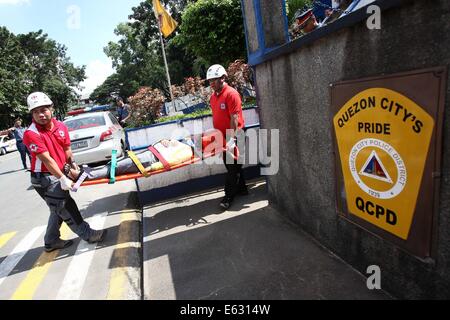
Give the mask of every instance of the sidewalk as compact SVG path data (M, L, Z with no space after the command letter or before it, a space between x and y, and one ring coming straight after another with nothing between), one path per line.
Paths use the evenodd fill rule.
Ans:
M218 206L223 194L223 190L212 190L144 207L143 226L144 298L160 300L195 300L199 299L226 300L256 300L271 299L275 300L324 299L392 299L385 292L367 289L366 278L347 264L319 245L298 228L288 223L273 208L268 205L265 181L252 181L250 185L250 195L236 199L229 211L222 212Z

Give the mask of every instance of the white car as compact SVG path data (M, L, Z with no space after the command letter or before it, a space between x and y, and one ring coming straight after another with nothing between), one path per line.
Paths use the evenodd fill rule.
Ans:
M3 135L1 136L0 137L0 155L4 155L9 152L15 151L17 150L16 141L15 139L10 139L7 135Z
M79 164L88 164L106 161L110 160L112 156L112 150L117 150L117 157L123 156L125 152L125 135L124 130L115 117L109 112L97 112L93 113L85 113L68 118L64 122L68 128L71 141L71 147L75 161Z

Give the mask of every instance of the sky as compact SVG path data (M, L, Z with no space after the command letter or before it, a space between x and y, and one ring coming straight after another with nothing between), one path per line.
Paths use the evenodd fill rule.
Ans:
M26 33L41 29L52 39L68 48L67 55L76 66L85 65L87 79L81 84L86 88L82 91L83 96L88 95L110 75L114 72L110 59L104 54L103 49L110 41L117 41L118 37L114 34L114 30L119 23L128 21L128 17L132 12L132 7L138 6L142 0L0 0L0 26L5 26L11 32L15 34Z

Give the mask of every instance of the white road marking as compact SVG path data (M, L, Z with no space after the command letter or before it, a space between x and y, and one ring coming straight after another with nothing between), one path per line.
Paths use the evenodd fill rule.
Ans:
M8 255L5 259L0 265L0 286L6 278L23 257L30 249L46 228L46 226L41 226L33 229L28 233L25 237L13 250L10 255Z
M87 275L95 253L96 244L90 244L85 241L81 241L77 248L77 250L66 272L66 274L56 298L58 300L76 300L80 299ZM102 214L94 216L89 222L92 229L103 229L107 214L106 212Z

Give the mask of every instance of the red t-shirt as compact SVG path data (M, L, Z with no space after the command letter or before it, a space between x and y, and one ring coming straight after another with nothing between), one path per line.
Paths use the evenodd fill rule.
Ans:
M41 126L33 122L31 126L25 131L23 141L30 152L31 156L31 172L50 172L41 161L36 156L45 152L49 152L50 157L54 159L60 169L62 170L66 161L66 155L64 149L71 146L70 138L67 127L62 122L52 119L53 124L54 126L52 130L48 130Z
M222 133L225 140L226 138L226 130L230 129L231 115L238 114L238 128L241 129L244 127L245 123L243 116L242 108L242 104L240 94L236 90L225 83L222 90L219 94L213 93L210 99L210 103L212 111L213 119L213 124L214 128L220 130Z

